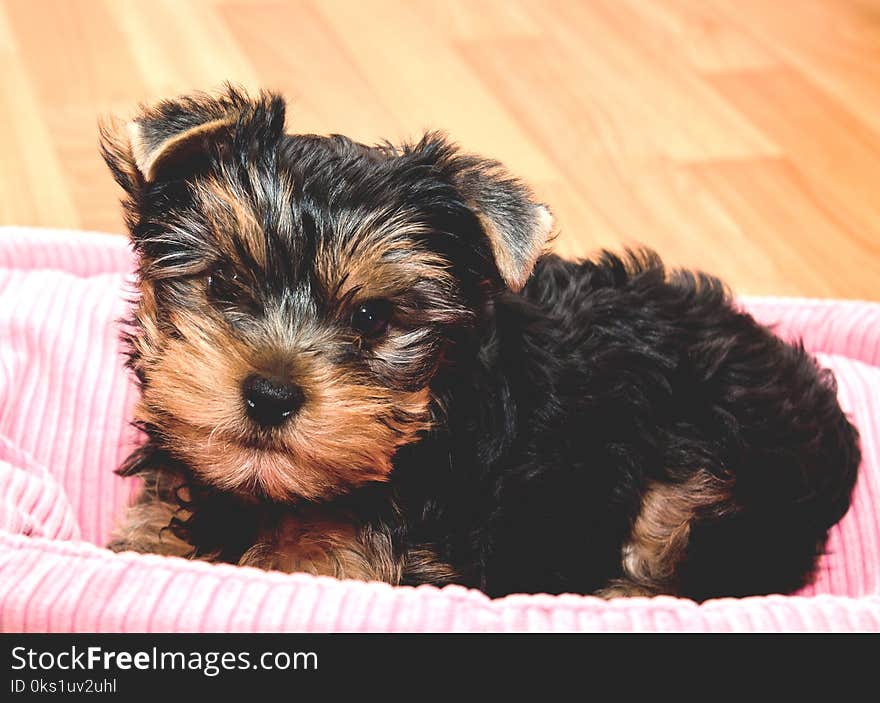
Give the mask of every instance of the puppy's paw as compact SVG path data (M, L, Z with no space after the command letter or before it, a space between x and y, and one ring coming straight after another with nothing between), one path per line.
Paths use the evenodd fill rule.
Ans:
M652 597L658 595L657 591L645 585L626 579L617 579L612 581L605 587L593 593L596 597L607 599L630 597Z

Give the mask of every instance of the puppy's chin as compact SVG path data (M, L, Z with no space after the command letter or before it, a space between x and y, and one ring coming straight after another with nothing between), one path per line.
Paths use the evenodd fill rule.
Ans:
M391 458L372 457L360 466L350 464L337 465L330 461L322 461L317 457L295 447L272 447L268 441L256 446L251 442L246 443L225 439L206 439L204 443L190 439L182 453L186 461L200 479L220 490L235 494L248 501L269 501L283 503L326 500L343 494L364 483L387 480L391 467Z

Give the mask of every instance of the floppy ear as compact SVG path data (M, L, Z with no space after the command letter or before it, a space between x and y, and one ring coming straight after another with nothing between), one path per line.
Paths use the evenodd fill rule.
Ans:
M531 192L525 185L508 175L498 162L474 159L475 163L471 167L463 169L459 177L459 187L480 221L489 241L498 271L508 287L516 293L524 286L550 238L554 223L552 215L546 206L536 202Z
M256 99L249 99L246 94L228 86L224 92L215 96L199 94L163 101L151 107L142 107L139 114L123 128L118 121L105 122L100 126L102 154L117 181L130 195L134 195L148 183L185 177L199 170L218 152L222 144L230 144L244 132L251 132L254 137L278 136L283 132L284 104L280 97L263 93ZM256 129L248 129L260 121Z
M127 130L132 157L137 168L145 182L152 182L162 175L180 171L180 166L209 153L213 144L224 138L231 139L237 120L237 115L229 115L175 132L165 133L164 124L145 120L134 120L128 123Z
M412 149L428 157L461 194L478 219L488 239L497 269L504 283L513 291L519 291L526 283L536 262L548 243L553 229L553 218L548 208L537 201L527 186L509 174L499 162L457 152L456 146L439 133L429 133Z

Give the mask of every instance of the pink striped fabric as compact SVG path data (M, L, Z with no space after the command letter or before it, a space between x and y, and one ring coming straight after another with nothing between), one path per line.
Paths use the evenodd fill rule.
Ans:
M100 548L136 485L115 476L113 470L139 439L128 423L136 393L123 367L115 320L124 315L133 259L123 239L97 234L0 228L0 631L798 631L880 631L880 387L880 303L773 299L743 299L744 306L787 338L800 338L837 377L841 402L860 427L865 457L852 508L833 532L814 584L797 595L711 601L701 605L669 597L607 601L582 596L515 596L493 601L478 592L456 587L393 588L385 584L345 582L299 574L288 575L146 555L112 554Z

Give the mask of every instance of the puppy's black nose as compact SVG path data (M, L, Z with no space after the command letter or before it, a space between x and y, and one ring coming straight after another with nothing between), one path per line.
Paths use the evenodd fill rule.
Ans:
M243 382L243 392L247 413L249 417L263 427L274 427L283 423L297 411L303 403L304 397L302 390L296 385L256 375L252 375Z

